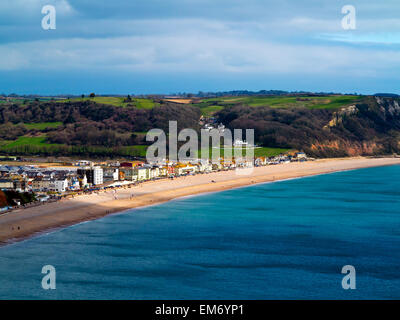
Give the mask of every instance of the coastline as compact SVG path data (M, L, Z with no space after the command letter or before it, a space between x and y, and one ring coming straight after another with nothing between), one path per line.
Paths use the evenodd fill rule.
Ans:
M37 207L16 210L7 214L0 215L0 246L58 229L132 209L164 203L174 199L249 186L258 184L330 173L372 167L400 164L400 158L370 158L356 157L358 158L323 159L310 162L292 163L261 167L256 167L251 175L239 175L232 171L217 172L177 178L173 180L166 179L162 180L145 182L139 186L122 188L117 191L118 200L114 200L114 195L110 191L102 192L98 194L84 195L54 203L50 203Z

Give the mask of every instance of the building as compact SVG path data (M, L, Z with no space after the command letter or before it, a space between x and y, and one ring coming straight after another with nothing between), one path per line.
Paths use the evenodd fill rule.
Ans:
M60 192L64 192L67 190L68 186L68 179L64 179L62 180L50 180L48 183L48 191Z
M36 192L47 191L49 186L50 180L47 179L37 178L32 181L32 191Z
M160 177L164 177L168 176L168 167L166 166L161 166L163 167L159 167L159 175Z
M106 181L115 181L119 180L119 169L117 168L110 167L106 167L104 168L103 169L103 180Z
M137 176L139 181L147 180L150 179L150 172L151 168L147 167L138 167L140 168L136 168Z
M3 190L10 190L14 189L14 184L12 180L8 179L0 179L0 189Z
M212 170L212 165L207 161L202 160L195 164L196 165L198 169L196 170L199 172L211 172Z
M72 190L78 190L80 189L80 185L79 181L76 177L72 177L69 182L69 189Z
M307 158L307 155L303 152L298 152L296 155L296 157L299 161L304 160L308 159Z
M69 180L67 178L61 179L44 179L38 178L32 181L32 191L39 192L45 192L49 191L56 192L65 192L68 188L69 184Z
M155 166L152 169L151 167L150 173L150 177L151 179L156 178L160 176L160 171L159 167Z
M136 181L138 180L138 176L137 169L133 167L120 167L119 170L119 179L122 180L132 181Z
M198 169L198 167L194 165L181 163L178 163L175 167L175 173L178 175L182 175L196 173L196 172Z
M80 187L83 189L89 186L88 183L86 175L84 175L80 180L79 178Z
M134 167L143 166L145 163L142 161L132 161L128 162L124 162L120 163L120 167L128 167L132 168Z
M101 167L95 166L93 167L88 167L80 168L77 170L77 174L81 179L85 177L86 175L87 183L90 184L95 185L99 185L103 184L103 170Z
M93 162L88 160L78 160L75 164L75 165L80 167L91 166L93 165Z

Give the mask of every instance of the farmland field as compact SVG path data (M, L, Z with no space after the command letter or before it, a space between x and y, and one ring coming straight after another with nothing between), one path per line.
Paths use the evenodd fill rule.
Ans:
M100 97L96 97L90 98L91 97L78 98L74 98L67 100L63 100L64 102L73 101L93 101L97 103L104 104L113 105L111 106L124 107L133 106L139 109L151 109L159 105L152 100L153 99L135 98L131 98L131 101L127 102L125 101L126 97L116 97L108 96L102 97L104 96Z
M277 148L263 147L259 147L254 149L254 156L257 157L273 157L287 152L291 149ZM223 157L225 153L225 148L220 148L220 156ZM214 149L210 148L208 152L209 157L211 158L212 150ZM242 155L245 156L246 154L246 150L242 148ZM232 148L230 148L231 152L232 156L234 156L234 152ZM200 156L204 153L201 149L199 152ZM207 150L204 151L207 153Z
M145 157L146 155L147 146L141 145L114 147L114 148L99 146L76 146L46 143L46 136L36 137L29 137L23 136L13 141L8 141L4 140L0 141L0 152L8 154L8 153L15 154L41 154L56 155L60 154L77 155L85 154L86 155L103 157L106 156L128 156Z
M57 145L55 144L50 144L46 143L46 138L45 136L37 137L27 137L23 136L21 137L20 137L16 140L4 145L3 148L11 148L24 145L30 145L39 146L48 145L46 146Z
M60 122L44 122L40 123L24 123L23 125L29 130L33 129L40 130L44 130L47 128L57 128L59 127L64 123Z
M269 106L273 108L289 108L304 107L312 109L323 108L327 109L336 108L358 102L361 98L358 96L353 96L349 95L350 96L273 96L258 96L236 97L225 97L204 99L198 105L202 110L212 106L231 106L241 104L254 107L265 106Z

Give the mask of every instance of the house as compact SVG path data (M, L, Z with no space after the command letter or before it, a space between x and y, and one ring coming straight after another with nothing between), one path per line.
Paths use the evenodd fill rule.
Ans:
M170 176L174 176L175 174L175 167L172 165L168 165L167 168L167 175Z
M119 180L133 181L137 181L138 179L137 169L132 167L120 167L119 170Z
M69 181L69 186L67 187L71 190L78 190L80 189L80 185L79 181L76 177L72 177Z
M227 170L232 169L236 167L236 163L235 161L227 160L223 159L221 162L222 167Z
M299 152L297 153L296 153L295 157L298 159L296 160L303 161L307 159L307 155L303 152Z
M37 178L32 181L32 191L36 192L47 191L49 186L50 180L41 178Z
M75 166L84 167L89 166L93 166L93 162L88 160L78 160L75 164Z
M235 139L233 146L236 147L241 147L245 146L246 147L248 146L248 142L238 139Z
M14 189L14 184L12 180L10 179L0 179L0 189L3 190L10 190Z
M38 192L44 192L48 191L59 192L64 192L67 190L69 183L68 179L41 179L39 178L32 181L32 190Z
M89 186L88 181L86 175L84 175L80 180L79 178L80 187L83 189Z
M153 166L150 171L150 179L152 179L156 178L160 176L160 171L158 166Z
M68 179L64 179L62 180L50 180L48 183L48 191L60 192L64 192L67 190L68 186Z
M108 167L104 167L103 170L103 180L106 181L115 181L119 180L119 170L118 168Z
M212 170L212 165L207 161L201 160L196 164L198 173L199 172L211 172Z
M128 167L132 168L134 167L143 166L144 164L144 162L140 161L131 161L129 162L124 162L120 163L120 167Z
M168 176L168 167L166 166L161 166L163 167L159 167L159 175L160 177L164 177Z
M267 164L267 158L265 157L257 157L254 162L255 166L263 166Z
M27 181L24 179L15 179L13 180L14 190L21 192L23 192L27 191L28 185Z
M189 174L197 172L198 168L197 166L191 164L177 163L179 164L175 165L175 174L180 175Z
M142 167L136 168L137 175L138 177L138 181L141 181L150 179L150 172L151 168L146 166Z
M122 162L121 164L120 162L120 167L123 168L133 168L134 166L133 162Z
M221 163L219 162L213 162L212 165L212 171L217 171L222 169L223 167Z

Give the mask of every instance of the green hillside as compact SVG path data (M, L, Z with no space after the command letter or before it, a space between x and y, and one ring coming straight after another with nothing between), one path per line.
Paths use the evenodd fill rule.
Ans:
M97 96L92 98L88 97L80 98L73 98L62 101L67 102L72 102L91 101L102 104L110 105L118 107L134 107L140 109L151 109L159 105L151 99L137 98L132 98L129 102L126 97L101 96Z
M221 110L225 107L240 105L253 107L268 106L274 108L297 108L320 109L335 109L357 103L362 101L364 97L347 95L334 95L330 96L256 96L234 97L229 97L209 98L201 100L201 102L194 104L201 109L203 115L210 116Z

